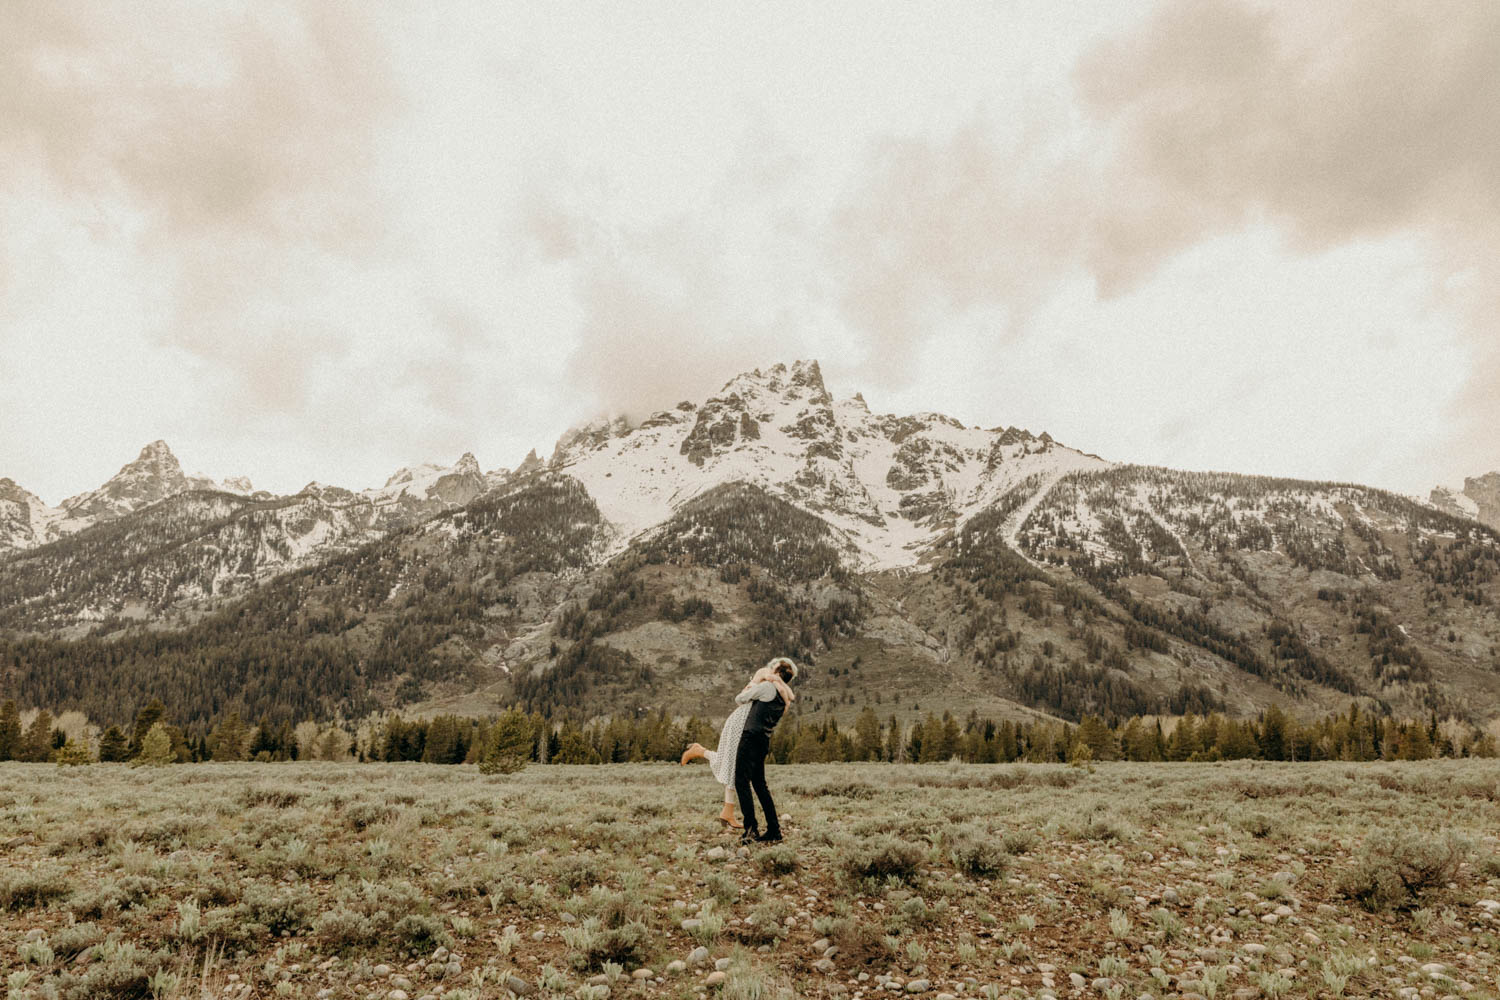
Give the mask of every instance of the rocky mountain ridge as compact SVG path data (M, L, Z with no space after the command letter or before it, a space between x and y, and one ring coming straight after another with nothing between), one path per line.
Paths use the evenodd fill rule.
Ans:
M1434 506L1454 515L1473 519L1500 530L1500 472L1492 472L1481 476L1466 478L1462 491L1440 486L1432 489L1429 500Z
M488 712L507 704L581 715L642 711L719 714L746 669L779 652L808 664L806 712L884 704L893 712L977 710L998 716L1171 714L1188 710L1252 714L1268 706L1458 714L1483 721L1500 714L1500 535L1471 519L1366 486L1160 470L1112 463L1018 428L973 428L940 414L874 415L861 397L833 400L814 361L741 373L712 396L632 421L615 418L570 429L544 461L533 452L514 472L482 473L474 459L400 469L379 488L357 492L313 483L291 498L193 488L0 559L0 684L55 707L108 705L107 691L167 695L162 677L193 677L194 711L344 713L415 702L428 711ZM31 494L0 482L0 510L33 524ZM127 504L151 494L141 474L113 498ZM140 469L170 478L172 463L156 453Z

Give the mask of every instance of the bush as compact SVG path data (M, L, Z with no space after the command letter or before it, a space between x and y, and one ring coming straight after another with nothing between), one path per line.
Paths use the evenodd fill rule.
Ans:
M959 871L974 877L993 877L1002 874L1009 864L1010 857L1002 847L988 840L967 836L957 839L950 848L949 855L952 862Z
M649 935L645 924L639 921L630 921L616 927L606 928L597 917L590 917L577 927L563 929L563 938L570 949L569 962L580 971L601 970L608 962L627 968L640 967L646 960L646 945Z
M1280 825L1276 819L1265 813L1259 812L1243 812L1236 815L1233 820L1236 826L1256 839L1265 839L1278 833Z
M71 891L63 871L55 869L30 869L0 875L0 910L17 911L45 905L51 901L65 896Z
M529 762L529 758L518 754L495 753L485 757L478 762L478 770L485 775L508 774L516 773L524 769Z
M78 897L69 905L76 916L86 918L98 918L126 910L142 909L159 889L159 883L151 877L138 875L129 875L116 879L105 879L90 891Z
M314 932L329 952L340 954L364 948L376 943L383 937L384 928L370 917L345 907L337 907L319 915L314 925Z
M1408 833L1377 833L1370 838L1350 868L1339 876L1335 888L1343 896L1356 900L1367 910L1373 912L1414 906L1423 892L1445 884L1453 878L1467 854L1467 845L1452 836L1441 839L1431 839Z
M1011 855L1016 855L1026 853L1034 847L1038 839L1037 831L1027 828L1006 831L1002 836L1001 842L1005 852Z
M343 811L344 821L355 831L362 831L371 826L394 819L398 812L386 803L358 801L353 801Z
M880 879L891 877L909 881L915 876L925 856L925 851L916 845L888 835L883 835L847 847L839 860L842 868L850 877Z
M241 901L235 908L235 914L242 924L263 926L273 935L280 935L282 931L298 932L312 927L313 901L295 890L282 892L268 889L258 884L252 884L248 888Z
M799 861L795 849L785 845L777 845L761 851L756 855L755 860L758 866L767 873L779 876L791 874L799 868Z
M392 933L399 945L417 952L430 951L439 946L445 947L452 946L452 939L440 920L432 916L421 914L408 914L400 919L392 929Z
M83 922L60 928L51 935L49 942L58 958L65 962L104 940L104 934L97 924L90 922Z

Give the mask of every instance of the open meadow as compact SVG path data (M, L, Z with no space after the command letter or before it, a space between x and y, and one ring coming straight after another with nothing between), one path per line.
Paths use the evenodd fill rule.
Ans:
M827 765L772 766L768 779L785 816L786 842L746 851L716 819L721 793L703 765L533 766L516 775L484 776L475 767L410 764L208 764L161 767L0 765L0 966L10 998L201 997L414 998L902 996L1168 998L1497 996L1500 951L1500 761L1365 764Z

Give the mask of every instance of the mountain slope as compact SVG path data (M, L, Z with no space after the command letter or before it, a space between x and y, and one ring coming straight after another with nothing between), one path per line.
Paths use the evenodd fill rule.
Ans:
M1345 708L1350 701L1405 714L1450 713L1483 722L1500 714L1500 535L1469 519L1368 487L1118 466L1017 428L972 429L940 414L873 415L860 397L833 401L814 361L742 373L702 403L686 402L638 423L617 418L568 431L545 462L532 453L514 472L481 473L474 459L401 469L379 489L359 492L315 484L286 499L197 489L159 452L87 504L145 502L148 478L189 488L91 525L0 559L0 686L29 702L114 717L149 695L168 698L185 718L209 718L232 708L290 718L416 703L422 711L489 712L510 704L582 717L656 711L721 717L749 669L780 653L804 663L802 712L852 715L865 706L906 718L933 710L1007 717L1155 714ZM13 525L47 520L14 484L0 499Z

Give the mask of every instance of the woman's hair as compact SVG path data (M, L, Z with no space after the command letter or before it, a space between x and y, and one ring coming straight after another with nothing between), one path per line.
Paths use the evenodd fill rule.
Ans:
M785 680L789 681L795 679L798 673L797 665L789 657L776 657L766 665Z

